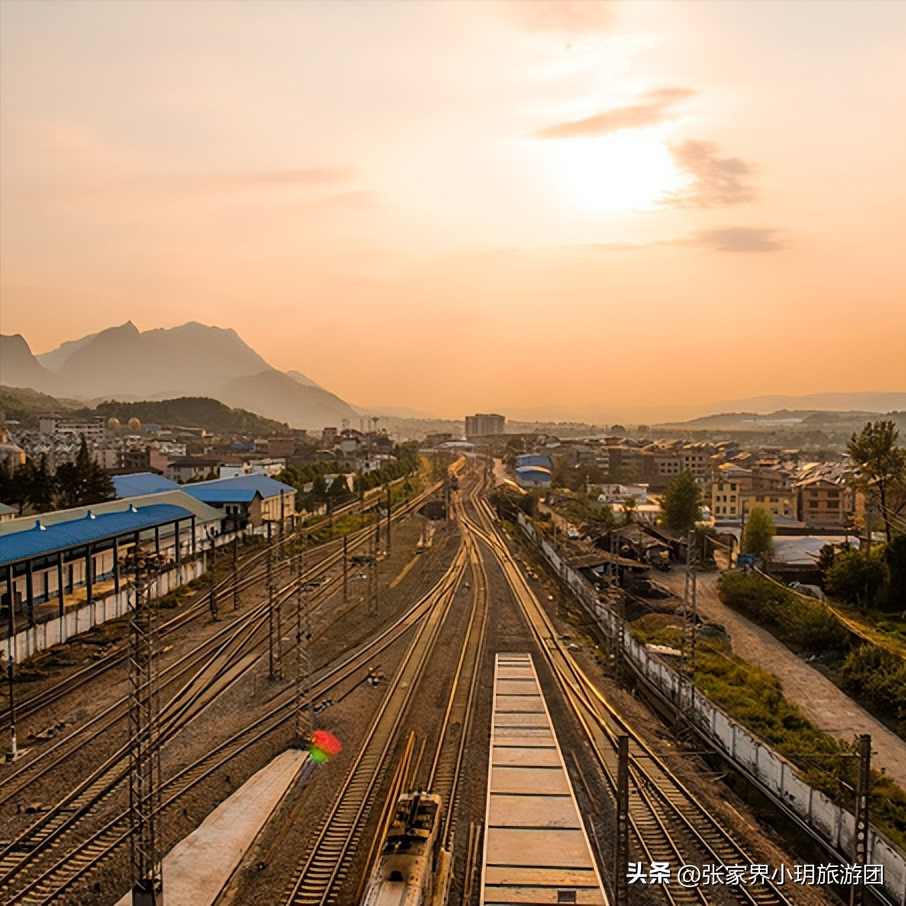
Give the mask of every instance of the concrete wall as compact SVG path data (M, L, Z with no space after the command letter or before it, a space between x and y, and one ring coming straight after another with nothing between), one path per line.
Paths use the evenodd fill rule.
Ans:
M120 618L131 612L134 602L134 589L130 586L121 589L119 594L112 594L67 612L62 616L19 631L11 638L2 643L5 655L14 654L16 663L20 664L37 653L67 640L109 620ZM204 562L200 559L163 573L151 582L153 598L158 598L200 576L205 570Z
M594 589L582 575L568 567L546 539L539 539L533 525L520 512L519 527L539 548L552 567L595 617L609 637L621 639L624 658L637 674L656 688L665 699L684 710L699 731L731 762L777 802L797 816L844 857L853 851L854 816L800 779L795 767L714 705L674 670L625 632L619 633L620 618L603 602L599 601ZM869 837L867 863L884 865L884 889L896 903L906 905L906 855L872 827Z

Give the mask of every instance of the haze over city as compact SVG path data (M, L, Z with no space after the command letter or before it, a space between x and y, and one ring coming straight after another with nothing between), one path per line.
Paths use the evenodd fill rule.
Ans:
M902 253L906 200L906 5L899 3L516 2L330 3L36 3L0 2L0 328L25 337L35 354L131 319L142 331L194 321L233 329L272 366L297 370L358 405L404 407L448 418L487 408L582 410L705 404L757 395L906 390L906 260Z

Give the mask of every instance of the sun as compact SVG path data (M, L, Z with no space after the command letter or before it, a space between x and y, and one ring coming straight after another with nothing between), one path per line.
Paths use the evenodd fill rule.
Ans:
M554 168L560 190L569 202L591 212L627 212L651 209L667 195L682 188L683 180L667 147L655 137L638 130L626 130L606 136L574 138L552 142L550 165Z

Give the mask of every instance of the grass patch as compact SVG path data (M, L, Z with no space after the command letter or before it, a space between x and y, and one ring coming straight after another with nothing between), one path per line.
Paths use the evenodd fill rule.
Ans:
M722 601L771 631L776 636L796 650L814 653L822 653L843 648L848 644L849 632L834 613L819 601L803 598L753 572L729 572L720 577L718 589Z
M783 695L781 682L776 676L735 656L727 643L699 636L696 648L695 683L699 690L718 707L769 745L798 768L805 782L823 792L837 804L852 810L857 769L858 739L846 743L816 728L798 708ZM906 849L906 793L891 778L872 770L873 784L870 805L873 824L899 846ZM632 636L642 642L679 647L681 642L681 621L675 616L654 614L636 621L632 626Z

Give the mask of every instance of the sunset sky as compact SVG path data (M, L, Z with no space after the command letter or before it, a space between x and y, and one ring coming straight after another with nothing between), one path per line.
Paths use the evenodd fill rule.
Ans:
M35 353L130 319L142 330L194 321L231 328L278 369L297 369L356 405L405 406L452 418L476 410L562 406L574 411L831 391L906 391L906 2L695 2L691 0L550 3L514 0L282 2L36 2L0 0L0 331L25 336Z

